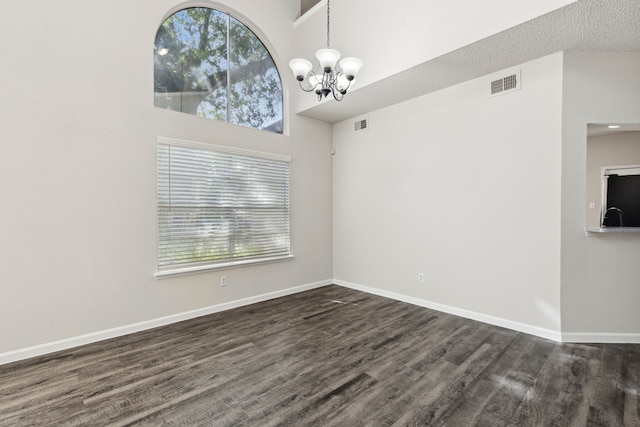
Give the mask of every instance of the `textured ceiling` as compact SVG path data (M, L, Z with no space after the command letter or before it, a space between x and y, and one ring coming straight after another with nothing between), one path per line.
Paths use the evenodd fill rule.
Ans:
M349 93L342 102L331 101L322 103L299 113L325 122L334 123L432 92L561 51L584 50L602 50L623 51L640 50L640 0L582 0L431 60L419 65Z

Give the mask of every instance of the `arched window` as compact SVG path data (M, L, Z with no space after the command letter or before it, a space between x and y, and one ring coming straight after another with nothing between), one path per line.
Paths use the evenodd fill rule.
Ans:
M221 120L248 127L282 133L283 100L281 79L274 61L265 46L253 32L238 20L228 14L209 8L196 7L180 10L164 21L156 34L154 52L154 82L155 106L217 120Z

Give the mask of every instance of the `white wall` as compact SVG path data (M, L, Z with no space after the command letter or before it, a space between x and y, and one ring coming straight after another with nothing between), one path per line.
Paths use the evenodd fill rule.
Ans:
M332 273L331 240L331 158L329 153L330 125L287 114L291 135L277 135L153 108L153 43L156 30L169 13L188 3L173 0L90 2L83 0L62 0L54 2L7 2L3 8L1 77L4 102L0 103L0 199L4 202L0 214L0 260L0 323L1 327L0 354L91 333L330 279ZM292 155L292 242L295 258L291 261L156 281L152 276L156 270L155 151L157 135ZM275 0L267 2L224 0L270 43L284 76L288 77L287 58L292 57L292 22L299 15L300 0ZM218 276L227 274L230 285L221 289ZM293 80L284 78L285 86Z
M334 125L334 141L337 153L334 158L334 272L336 278L348 284L368 287L384 293L392 293L477 314L514 327L549 336L560 332L560 176L562 89L562 53L521 65L522 90L489 99L490 81L509 74L511 70L471 81L369 114L370 130L353 134L353 119ZM425 283L418 283L418 273L425 273Z
M602 193L602 167L640 164L640 132L633 131L590 137L587 140L586 199L586 210L585 227L599 227L601 219ZM594 203L594 208L590 208L590 203Z
M638 307L640 296L640 240L639 235L587 237L584 232L586 177L586 123L640 123L640 53L599 53L573 52L565 54L563 98L562 201L562 320L563 332L568 340L630 340L640 341L640 311Z
M359 76L354 90L398 73L442 55L575 2L577 0L544 0L520 2L515 6L513 0L486 0L480 1L458 0L396 0L392 4L374 3L368 0L333 0L331 4L331 46L346 56L357 56L366 63ZM321 7L306 15L297 23L294 56L312 58L316 50L326 46L326 0ZM301 111L317 103L313 97L301 96Z

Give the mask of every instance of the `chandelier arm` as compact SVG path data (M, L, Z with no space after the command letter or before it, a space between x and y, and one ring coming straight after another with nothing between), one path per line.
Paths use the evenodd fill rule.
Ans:
M332 87L332 94L335 100L337 101L341 101L343 98L344 94L343 92L338 90L334 87Z
M306 78L298 81L300 89L306 92L311 92L316 91L318 86L323 84L317 80L317 74L313 71L311 71ZM314 80L317 83L313 84Z
M333 69L328 72L325 71L324 76L323 83L323 87L328 87L330 88L334 86L335 80L333 73Z
M340 72L339 71L336 75L335 83L338 90L344 94L348 91L353 81L353 79L348 79L345 75L345 79L347 82L346 87L341 86L337 86L339 81L338 77L344 76L344 74Z
M310 92L314 90L316 88L310 85L310 84L306 87L303 86L303 81L299 81L299 85L300 89L304 91L305 92Z

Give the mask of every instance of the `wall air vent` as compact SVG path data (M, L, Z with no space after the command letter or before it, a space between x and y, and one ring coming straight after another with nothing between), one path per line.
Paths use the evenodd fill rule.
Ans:
M515 73L491 82L490 87L490 96L495 96L504 94L521 88L521 77L519 71Z
M354 123L354 130L355 132L359 132L364 131L368 129L368 118L364 118L360 120L359 120Z

